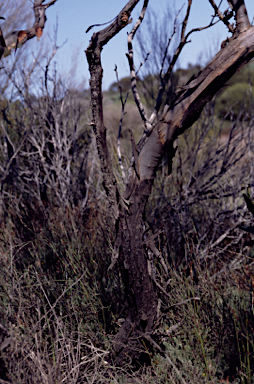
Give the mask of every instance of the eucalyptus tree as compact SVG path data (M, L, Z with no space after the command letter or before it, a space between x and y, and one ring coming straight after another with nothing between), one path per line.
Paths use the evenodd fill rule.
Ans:
M42 35L46 20L46 12L47 8L54 4L58 0L52 0L45 4L43 4L45 0L33 0L34 23L30 26L28 26L31 16L26 6L26 1L22 0L17 6L16 2L9 1L8 4L5 2L0 2L0 12L2 13L0 16L2 20L6 20L4 28L6 33L4 33L0 27L0 59L10 54L12 50L20 47L24 44L29 40L35 37L39 40ZM26 23L26 29L19 30L18 27L22 23ZM11 7L15 7L15 12L10 11Z
M208 0L214 12L214 16L207 28L212 26L217 19L224 23L231 36L221 43L221 49L201 71L184 85L178 88L162 110L162 102L164 93L175 65L191 33L201 29L197 28L187 33L187 25L193 0L188 0L186 11L182 21L179 42L171 59L162 73L160 87L152 114L148 116L141 102L136 82L137 77L133 57L134 53L132 43L137 30L141 25L149 5L149 0L144 0L142 10L138 19L128 36L128 51L127 55L130 71L132 92L144 126L144 132L138 143L135 143L131 133L132 153L130 153L131 163L126 179L125 193L121 193L113 168L107 140L107 129L104 122L103 111L102 79L103 71L101 59L101 52L105 45L124 28L129 25L132 11L140 0L130 0L109 26L93 34L86 52L90 73L92 124L95 133L103 178L103 183L107 196L109 211L115 223L116 235L110 268L118 268L122 277L125 288L126 304L126 317L113 342L118 362L123 363L126 358L139 359L144 346L156 345L153 336L157 323L158 295L150 273L147 252L148 248L155 252L152 236L144 238L144 210L151 192L156 173L163 156L166 152L171 164L176 153L175 140L196 122L205 106L235 73L254 57L254 29L249 20L244 0L228 0L228 9L223 13L213 0ZM171 39L164 47L166 56ZM178 21L174 22L173 35ZM167 65L162 60L162 66ZM234 24L230 21L234 17Z

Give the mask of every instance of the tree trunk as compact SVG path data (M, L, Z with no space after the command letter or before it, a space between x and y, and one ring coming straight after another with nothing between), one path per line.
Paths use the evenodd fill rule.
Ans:
M158 299L154 285L149 273L144 241L143 237L144 225L144 213L145 205L151 192L153 181L161 158L165 152L173 159L175 152L173 144L177 137L188 129L198 118L204 107L232 76L237 71L254 57L254 28L250 25L243 0L231 0L236 22L236 27L231 26L233 35L206 67L196 76L178 90L171 105L166 106L160 121L147 130L137 148L133 145L133 152L134 162L124 197L120 196L109 153L106 140L106 130L103 121L102 92L101 88L102 70L100 57L103 46L127 24L131 11L139 0L130 0L117 17L108 27L93 35L86 53L90 71L91 101L93 120L92 124L96 135L98 151L100 157L104 183L109 203L109 208L116 221L116 238L114 259L118 258L118 263L124 284L127 304L126 318L119 332L115 337L114 346L118 363L123 364L126 360L139 361L153 333L155 325ZM188 8L182 32L181 42L174 58L175 62L183 46L188 41L184 34L189 12ZM132 62L131 53L132 49L131 41L128 41L129 49L129 62ZM135 77L134 69L131 68L132 82ZM144 0L144 9L147 5L148 0ZM146 121L147 126L151 125L150 121ZM136 103L141 106L136 96ZM169 68L172 72L173 65Z
M151 192L152 182L147 180L136 183L133 190L126 209L120 212L119 223L119 229L117 242L119 242L119 266L125 289L125 293L127 308L125 321L122 325L118 334L116 335L114 345L117 356L117 362L121 364L127 359L131 359L132 361L149 359L149 356L144 354L144 343L148 342L143 338L144 334L151 335L153 332L156 319L156 311L158 299L155 288L148 270L148 263L145 249L143 236L144 232L144 211L147 200Z

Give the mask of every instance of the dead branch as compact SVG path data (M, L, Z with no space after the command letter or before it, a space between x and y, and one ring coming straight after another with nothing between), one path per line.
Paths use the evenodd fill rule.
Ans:
M124 182L126 182L126 178L125 171L123 166L121 152L120 139L121 135L123 118L125 113L125 107L129 94L130 91L128 91L126 95L125 100L123 100L122 90L119 79L117 70L117 66L115 66L115 69L117 81L119 89L121 105L121 117L119 123L119 128L117 142L117 148L119 165L122 173L122 175Z
M179 44L174 54L170 64L167 71L162 80L161 83L158 94L155 107L153 112L150 119L154 120L156 116L157 116L162 104L162 97L165 91L166 84L167 84L176 62L184 46L187 42L187 37L185 37L185 33L192 3L192 0L188 0L188 4L187 9L184 20L183 21L181 33L181 39ZM174 27L173 31L172 36L176 33L176 27L177 15L174 21Z
M176 98L165 112L156 133L154 130L148 139L157 146L159 140L163 146L175 139L194 123L199 116L203 108L207 103L228 79L254 56L254 40L253 27L249 27L246 31L241 33L238 37L229 42L225 48L221 49L211 62L199 73L197 77L193 79L183 87ZM139 160L142 165L139 167L141 180L151 177L153 173L153 167L150 162L148 167L144 164L149 160L142 157L145 152L144 146L140 153ZM158 147L157 152L159 156L160 151ZM150 176L145 172L148 171ZM157 159L154 161L157 163Z
M33 26L25 30L21 30L13 31L4 38L0 27L0 59L9 55L12 49L16 49L21 47L25 42L35 37L39 40L42 35L46 20L46 9L52 5L58 0L52 0L46 4L42 4L45 0L35 0L33 10L34 8L34 12L35 20Z
M113 172L106 140L106 130L103 119L102 94L101 88L102 78L102 71L100 54L103 46L119 31L128 23L130 12L137 2L129 2L110 26L93 35L86 53L90 71L91 103L93 118L92 124L94 128L104 181L104 187L108 196L110 209L115 222L116 234L115 251L111 266L117 261L125 288L126 300L126 319L115 338L114 347L117 357L117 363L124 364L127 357L134 361L139 358L142 345L141 334L153 334L158 304L158 297L155 287L151 283L151 277L143 244L144 238L144 217L146 204L151 193L155 176L163 156L167 153L170 164L176 152L173 144L177 138L196 122L205 106L221 88L233 75L239 69L254 57L254 27L250 27L238 34L223 48L203 70L176 93L175 98L164 110L162 117L153 127L142 143L142 148L137 149L133 139L132 146L136 174L131 166L124 197L127 201L124 210L120 203L119 192ZM192 1L189 0L187 10L182 28L181 39L172 59L164 80L170 75L179 56L191 33L210 27L215 24L213 19L207 27L196 28L186 34L186 26ZM233 164L241 158L241 153L233 154L228 145L225 150L225 157L221 159L219 172L223 173L228 163L226 158L229 154L233 160ZM236 22L241 21L241 14L234 10ZM206 176L213 182L212 175ZM134 66L131 62L131 74ZM148 5L145 0L144 6ZM161 106L160 100L158 111ZM143 121L148 119L144 116Z
M182 8L180 8L175 18L174 22L173 31L169 39L165 49L164 55L161 66L160 75L161 83L163 80L163 73L165 62L167 55L169 47L173 38L176 33L176 31L180 25L181 24L177 24L177 22L179 15L183 8L183 5ZM183 32L183 26L186 26L185 19L182 26L182 34Z
M238 34L241 33L245 31L251 26L248 16L244 0L228 0L228 2L231 6L234 13L235 12L236 27L236 31L234 31Z
M232 24L230 24L228 20L233 16L233 12L223 14L217 6L214 1L215 0L209 0L210 3L214 9L215 13L215 15L219 15L218 16L227 27L230 32L233 33L234 33L234 28Z
M139 95L137 90L137 86L136 75L133 57L133 50L132 41L134 37L144 18L145 14L148 4L149 0L144 0L143 8L142 9L139 18L136 23L132 30L128 36L128 54L126 54L129 63L131 79L131 83L133 95L141 117L145 127L145 132L148 133L151 129L152 128L143 106Z
M106 141L106 128L104 125L102 99L102 76L101 55L101 51L104 45L128 24L129 18L133 9L140 0L130 0L124 8L120 12L114 21L109 26L97 33L94 33L90 41L90 43L86 51L87 58L91 75L90 81L91 93L91 105L93 118L92 123L96 138L98 152L100 157L101 165L104 181L104 185L109 201L109 206L112 211L113 217L118 218L118 196L119 194L115 177L113 172L112 165Z

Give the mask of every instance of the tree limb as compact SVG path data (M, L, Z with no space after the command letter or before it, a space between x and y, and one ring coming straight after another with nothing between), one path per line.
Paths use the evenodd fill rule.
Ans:
M144 18L145 14L148 4L149 0L144 0L144 2L143 7L138 20L137 21L130 34L128 34L128 54L126 54L129 63L131 78L131 83L133 95L141 117L145 127L145 131L148 132L152 129L151 125L144 109L144 107L141 101L137 90L137 86L136 75L133 57L133 50L132 41L136 33Z
M54 4L58 0L52 0L48 3L43 5L44 0L35 0L33 10L34 8L35 21L32 27L26 30L13 31L4 38L0 27L0 59L9 55L12 49L16 49L21 46L27 41L35 37L39 40L43 32L44 26L45 28L46 17L45 13L47 8Z
M232 12L229 14L222 13L215 3L214 0L209 0L210 3L214 9L215 13L215 15L217 14L220 19L227 27L231 33L234 33L234 29L232 25L232 24L228 23L230 22L228 21L231 16L233 16L233 12Z
M96 137L96 141L102 169L104 187L109 200L109 207L114 218L118 218L118 211L119 193L116 180L114 175L111 161L106 139L106 127L104 126L102 97L102 79L103 71L101 63L101 51L104 45L128 24L131 12L139 1L140 0L130 0L110 25L97 33L93 34L86 52L87 59L89 66L89 70L91 75L90 79L91 97L92 120L92 124Z
M231 4L233 12L235 12L236 28L236 33L238 34L243 32L251 26L248 16L244 0L228 0L229 4Z
M188 39L191 34L198 31L209 28L215 24L214 22L213 24L213 17L211 21L207 26L193 29L186 34L186 29L190 13L191 6L192 4L192 0L188 0L188 4L185 16L182 24L181 37L180 42L175 51L167 71L161 82L160 88L158 94L155 107L152 115L149 121L154 120L154 119L157 115L161 107L162 103L162 97L164 93L166 85L167 84L169 80L174 67L184 47L188 42ZM174 30L172 35L175 35L177 15L174 22Z
M124 111L125 107L130 91L131 90L128 91L126 95L125 100L123 100L122 89L119 79L117 70L117 66L115 64L115 69L118 86L120 95L121 107L121 117L119 123L119 127L117 141L117 146L118 160L120 168L124 182L126 182L126 177L125 172L122 161L121 149L120 142L122 128L123 118L126 112Z
M139 154L139 168L141 180L153 177L160 157L163 152L163 148L173 141L196 121L205 105L207 104L221 87L232 77L235 72L239 70L254 57L254 27L250 27L244 32L243 32L231 40L225 48L221 49L210 63L200 72L198 76L189 82L178 95L168 108L156 129L155 128ZM151 148L154 148L153 154L151 157Z
M188 37L193 33L205 29L209 28L214 25L213 21L213 17L211 21L207 26L193 29L186 34L185 35L188 19L189 19L190 11L192 3L192 0L188 0L188 4L185 16L182 24L181 37L180 42L177 47L175 51L166 73L162 79L156 101L156 104L149 120L151 125L157 116L162 104L162 100L165 90L166 86L170 79L171 74L178 59L184 47L188 42ZM151 134L153 126L148 133L144 133L137 146L140 152L147 138ZM176 27L177 27L176 23L179 13L175 16L174 24L174 28L169 43L176 32Z

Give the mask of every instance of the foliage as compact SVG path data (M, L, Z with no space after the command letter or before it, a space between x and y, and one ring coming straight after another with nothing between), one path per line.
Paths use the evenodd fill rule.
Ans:
M0 284L0 382L7 383L129 383L252 383L254 371L253 257L248 253L250 230L246 225L250 220L241 196L247 185L253 186L253 111L247 102L245 111L231 114L230 133L223 136L223 123L214 112L214 101L208 105L198 122L177 140L177 150L172 171L166 154L162 159L145 212L147 220L141 247L146 244L148 268L152 284L157 287L159 297L156 318L156 333L143 346L151 362L150 366L138 367L133 371L132 363L120 368L116 366L111 353L112 340L126 319L125 296L121 272L109 269L116 229L109 214L94 139L89 128L90 119L85 94L69 88L56 75L48 72L50 62L46 62L46 71L36 79L38 94L31 93L28 81L35 74L27 68L8 74L17 93L13 99L4 97L0 101L1 147L1 172ZM111 124L110 146L117 181L121 182L121 171L115 162L116 152L112 133L119 128L113 103L107 105L107 121ZM158 78L154 75L143 77L153 94L158 86ZM187 72L180 70L171 78L174 89ZM129 114L123 136L136 119L129 103ZM139 136L137 121L134 135ZM251 212L253 207L245 196ZM126 158L126 169L131 162ZM247 236L240 228L247 229Z
M117 94L118 97L119 95L119 88L120 86L123 93L127 93L131 88L131 82L129 77L123 77L125 78L121 78L121 81L120 79L119 83L116 81L111 84L108 90L110 94L113 93Z
M228 377L228 382L237 383L251 383L254 368L253 345L252 273L252 268L246 259L241 263L239 271L225 259L217 269L212 259L202 266L191 250L192 241L187 239L193 262L187 265L181 264L177 270L167 263L169 275L157 275L157 281L165 285L167 295L161 291L162 306L159 313L156 343L163 345L169 361L155 351L152 357L152 366L133 372L126 365L125 370L114 367L114 363L108 360L111 342L111 335L119 326L116 321L123 315L113 307L119 293L115 276L105 273L110 259L105 257L105 238L93 218L91 227L86 224L83 234L70 222L77 220L77 211L74 216L70 221L70 215L61 219L54 214L55 222L51 224L54 239L48 237L44 229L33 244L13 244L11 228L2 229L2 235L6 236L5 242L1 241L0 297L1 301L1 357L5 367L1 378L10 382L29 383L36 381L80 383L87 382L112 383L112 380L122 383L181 383L183 378L190 383L219 383ZM21 270L16 266L22 247L33 254L35 263L29 263ZM44 265L43 260L45 249L50 245L58 259L58 264L53 268Z
M1 320L1 342L2 379L14 383L65 381L72 383L94 382L109 383L113 381L124 383L180 383L184 380L191 383L219 383L223 380L234 383L251 383L254 368L253 347L253 270L252 259L248 259L244 232L238 229L238 220L245 224L243 204L239 199L241 189L251 182L250 171L251 161L242 142L252 145L251 130L246 130L246 121L232 122L231 133L226 140L221 138L221 131L210 113L211 105L191 132L179 139L172 177L167 177L168 168L166 158L162 162L146 212L149 225L146 232L148 236L155 234L156 247L161 250L164 262L155 257L151 267L155 272L154 284L158 285L161 306L158 310L158 327L155 337L155 343L163 348L166 358L155 347L151 359L151 365L133 372L129 366L119 368L109 359L112 338L121 325L120 321L124 316L124 295L120 276L107 270L110 262L114 230L105 208L105 198L101 184L101 178L93 140L89 144L93 155L94 169L90 179L90 193L84 210L81 206L54 206L56 200L49 200L43 216L25 214L30 199L22 200L22 209L7 205L6 216L1 228L1 276L0 280ZM10 112L13 123L19 121L19 108ZM17 197L21 198L21 190L16 189ZM11 139L19 143L18 136ZM242 206L240 215L237 209Z
M254 87L247 83L240 82L230 86L226 86L226 88L218 98L217 101L217 105L216 112L219 117L223 119L236 119L237 117L241 119L246 118L250 118L250 115L248 115L248 111L253 104L253 93Z
M251 62L234 75L228 82L216 98L215 114L220 120L243 119L250 118L249 111L252 104L254 80L253 73L253 62ZM141 77L137 79L137 86L143 102L149 110L154 103L160 84L160 74L152 74L142 75L142 69L141 72ZM172 73L170 81L171 85L167 92L164 102L170 102L172 95L177 88L182 86L193 76L197 75L202 68L198 65L197 66L189 65L187 69L179 68ZM106 95L110 96L113 101L119 100L119 85L121 88L124 95L131 90L130 80L127 78L123 78L118 82L112 83ZM132 99L131 94L128 99Z
M228 82L228 84L232 85L238 83L247 83L251 85L252 87L254 84L254 73L253 75L254 62L252 59L248 64L243 67L240 71L236 72L236 73Z

